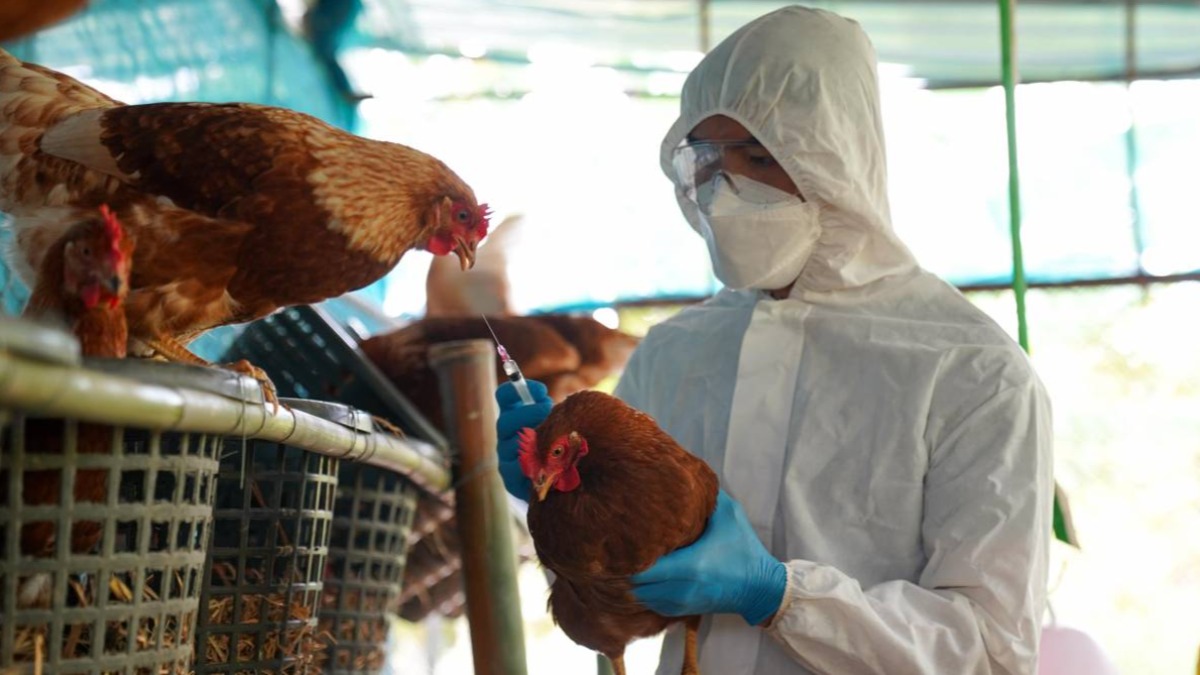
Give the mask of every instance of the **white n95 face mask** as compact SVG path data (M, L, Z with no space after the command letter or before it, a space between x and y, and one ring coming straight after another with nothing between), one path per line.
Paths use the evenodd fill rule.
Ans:
M729 288L771 290L784 287L797 279L814 248L820 233L818 206L779 189L736 174L719 173L697 189L698 231L706 240L715 275Z

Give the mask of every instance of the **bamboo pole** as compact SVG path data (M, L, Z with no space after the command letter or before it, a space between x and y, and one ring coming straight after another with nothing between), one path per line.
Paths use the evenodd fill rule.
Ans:
M490 341L470 340L444 343L429 348L430 363L437 374L441 391L445 421L452 447L458 450L456 473L456 515L462 543L463 573L475 674L526 675L525 651L510 514L504 488L496 466L495 404L494 393L496 388L495 363Z
M1026 315L1026 284L1021 229L1020 187L1017 150L1016 104L1016 87L1019 80L1017 58L1015 26L1016 0L999 0L1002 76L1005 99L1006 142L1009 174L1008 186L1010 225L1010 235L1012 250L1013 275L1012 286L1017 307L1018 323L1018 341L1025 351L1029 351L1028 329Z
M1030 353L1030 345L1026 307L1026 294L1027 288L1021 232L1020 184L1018 167L1016 109L1016 88L1020 79L1017 61L1016 18L1017 0L998 0L1001 37L1002 76L1005 99L1006 142L1009 173L1008 189L1010 212L1010 230L1013 270L1012 287L1016 304L1018 324L1018 342L1025 352ZM1053 532L1055 537L1068 544L1078 546L1065 495L1056 480L1053 506Z

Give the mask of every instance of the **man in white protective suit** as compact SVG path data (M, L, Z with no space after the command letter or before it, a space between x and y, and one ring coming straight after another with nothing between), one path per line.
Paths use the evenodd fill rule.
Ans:
M727 289L652 329L631 359L615 394L655 418L681 445L708 462L721 478L722 497L703 537L633 578L637 598L666 616L706 615L700 631L700 669L705 675L860 674L1033 674L1043 610L1053 499L1050 402L1024 354L1000 328L947 283L921 269L891 229L874 49L857 23L825 11L790 6L763 16L732 34L703 59L684 84L680 116L662 142L661 161L688 222L706 240L715 272ZM683 649L682 629L666 635L658 673L679 674ZM517 404L500 395L503 419Z

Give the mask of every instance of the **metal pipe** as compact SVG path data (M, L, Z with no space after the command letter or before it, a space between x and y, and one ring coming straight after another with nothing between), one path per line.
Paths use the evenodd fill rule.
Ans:
M1138 77L1136 26L1136 0L1126 0L1124 7L1125 29L1125 78L1126 98L1129 115L1129 125L1124 136L1126 156L1126 172L1129 183L1129 200L1132 236L1139 272L1144 272L1143 259L1146 247L1145 238L1141 216L1140 197L1136 175L1138 163L1138 146L1136 130L1136 109L1134 104L1132 88L1133 83Z
M482 339L442 343L429 348L429 361L438 378L447 430L452 448L457 449L456 484L456 513L462 546L463 574L475 674L526 675L525 651L512 531L512 518L501 479L497 470L494 392L497 386L495 360L491 342Z
M283 442L315 452L400 472L431 492L448 488L450 475L435 460L438 454L435 448L417 440L353 429L298 410L279 407L277 411L259 401L245 402L190 388L147 383L78 366L49 363L26 358L0 347L0 408L13 408L44 416L65 417L114 425L225 435ZM244 383L244 392L258 393L258 382L230 373Z
M1200 272L1188 272L1179 274L1159 275L1139 274L1097 278L1079 278L1051 281L1026 280L1026 288L1054 289L1084 287L1106 287L1130 285L1139 286L1147 286L1185 281L1200 281ZM680 295L650 299L621 301L610 303L596 303L595 307L588 306L584 308L591 309L602 306L619 309L668 307L696 304L709 300L713 295ZM964 293L1012 290L1011 281L983 281L977 282L955 284L956 288Z
M1146 287L1156 285L1200 281L1200 272L1185 273L1156 276L1145 274L1126 275L1094 279L1074 279L1059 281L1033 281L1027 283L1027 288L1048 289L1090 288L1095 287L1132 286ZM965 293L1011 289L1010 283L1002 282L958 285L958 289Z

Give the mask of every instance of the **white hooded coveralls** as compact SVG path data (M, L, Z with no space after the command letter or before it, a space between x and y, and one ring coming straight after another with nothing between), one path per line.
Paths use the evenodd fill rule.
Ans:
M1050 409L1046 394L1023 353L999 327L948 284L920 269L890 228L874 51L858 24L827 12L790 6L753 21L716 47L690 75L682 93L681 115L662 142L662 168L674 180L671 152L701 120L718 113L736 119L772 152L806 198L821 204L821 238L789 297L778 301L759 291L725 291L653 328L633 356L615 393L655 418L667 432L718 471L723 488L742 504L763 542L788 567L788 585L781 608L765 631L733 615L706 616L700 634L701 671L707 675L823 673L936 674L1033 673L1044 599L1052 504ZM659 674L677 674L682 660L682 631L672 630L665 640ZM695 206L678 192L685 214L696 227Z

